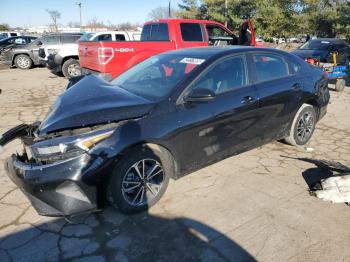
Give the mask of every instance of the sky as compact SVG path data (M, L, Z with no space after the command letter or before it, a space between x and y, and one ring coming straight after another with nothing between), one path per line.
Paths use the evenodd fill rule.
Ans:
M116 24L125 22L138 23L142 23L148 20L148 15L151 10L160 6L168 6L169 0L0 0L0 23L8 23L11 27L34 26L44 26L51 23L49 15L44 9L56 10L61 13L61 19L59 19L59 24L66 25L70 22L79 22L79 9L76 3L81 1L82 5L82 16L83 24L96 17L98 21L102 21L106 23ZM171 6L176 7L182 0L171 0Z

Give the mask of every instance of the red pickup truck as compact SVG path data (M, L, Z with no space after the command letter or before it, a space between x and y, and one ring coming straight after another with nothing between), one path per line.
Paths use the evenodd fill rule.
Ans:
M107 80L111 80L134 65L154 55L171 50L193 47L213 45L248 45L257 46L254 33L254 29L250 20L243 21L238 37L223 25L217 22L205 20L179 19L162 19L160 20L146 22L143 28L140 41L117 42L89 41L79 43L79 54L80 64L83 69L83 71L98 74Z

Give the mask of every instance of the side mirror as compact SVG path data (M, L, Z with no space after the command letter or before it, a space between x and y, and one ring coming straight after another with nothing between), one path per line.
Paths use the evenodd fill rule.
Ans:
M37 46L41 46L43 43L40 41L38 41L37 44Z
M206 88L200 88L196 89L193 89L184 99L185 102L194 103L200 103L207 102L214 99L215 98L215 94L213 91Z

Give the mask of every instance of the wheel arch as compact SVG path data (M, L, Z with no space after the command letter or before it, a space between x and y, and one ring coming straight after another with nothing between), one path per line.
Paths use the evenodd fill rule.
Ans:
M25 55L29 57L32 61L33 64L34 62L31 56L30 55L30 54L24 52L22 53L15 53L12 58L11 65L13 66L15 64L15 60L17 56L21 55Z
M67 56L62 59L61 65L62 65L67 61L70 59L74 59L78 61L79 61L79 56L78 55L75 55L71 56Z
M176 154L173 149L171 151L170 147L158 141L141 141L143 142L138 142L131 145L125 148L120 152L118 154L116 157L119 160L124 156L128 154L131 151L136 149L137 148L141 148L148 147L153 150L157 150L168 155L168 157L172 160L174 171L174 175L170 178L177 179L179 176L180 164L177 157L176 158Z
M311 98L307 100L303 103L306 104L308 104L314 107L315 110L317 115L317 120L319 120L320 114L320 104L318 102L315 98Z

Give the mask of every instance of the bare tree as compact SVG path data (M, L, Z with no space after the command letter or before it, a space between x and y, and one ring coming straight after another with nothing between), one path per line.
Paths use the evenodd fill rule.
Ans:
M80 27L80 23L79 22L75 22L71 21L72 22L68 22L67 25L67 26L72 28L76 28Z
M151 19L157 20L158 19L164 19L174 17L174 15L177 11L172 8L171 8L167 6L160 6L153 9L149 12L148 17Z
M60 12L56 10L52 10L46 9L45 11L49 14L52 21L51 27L52 26L54 28L55 32L58 32L58 22L57 20L61 18L61 14Z

